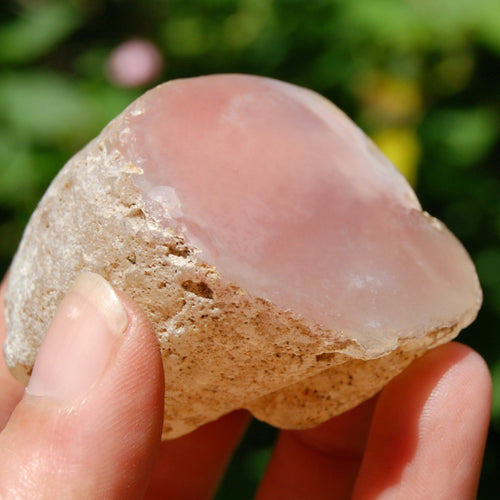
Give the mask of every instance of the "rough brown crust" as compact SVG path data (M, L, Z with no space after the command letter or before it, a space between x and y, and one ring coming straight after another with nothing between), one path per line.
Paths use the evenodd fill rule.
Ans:
M259 418L281 427L301 427L314 425L357 404L375 393L388 381L428 348L448 340L470 321L469 313L457 324L424 339L406 341L383 358L369 359L355 342L346 340L341 334L310 324L290 311L281 310L265 300L249 296L240 288L224 281L214 268L196 260L196 248L189 248L181 238L166 230L148 213L140 193L131 180L139 167L127 163L114 151L108 151L105 139L107 130L69 162L55 180L32 217L12 266L6 302L7 341L4 349L7 364L18 379L27 381L44 334L60 300L81 271L97 272L137 301L153 323L161 345L166 385L164 439L177 437L236 408L248 408Z
M280 390L266 395L250 403L247 407L256 417L280 428L293 429L308 428L346 411L373 396L393 378L406 368L413 360L422 355L428 350L453 339L461 328L458 324L452 327L439 329L422 338L403 341L399 347L387 355L380 358L366 360L349 358L343 362Z

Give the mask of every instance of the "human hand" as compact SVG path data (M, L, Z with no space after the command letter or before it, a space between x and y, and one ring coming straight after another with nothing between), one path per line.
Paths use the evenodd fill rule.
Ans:
M164 386L160 352L152 327L135 303L124 295L115 293L102 278L87 274L82 276L63 301L45 339L27 389L12 378L2 359L0 363L0 465L0 498L118 499L139 498L204 499L212 496L235 447L247 425L248 415L243 411L235 412L176 440L161 442ZM475 496L488 424L491 395L490 377L484 361L471 348L452 342L429 352L389 384L379 396L313 429L281 432L265 476L257 495L258 499L391 498L418 499L471 499ZM5 327L0 314L0 342L5 338ZM4 282L0 294L2 305L5 291Z

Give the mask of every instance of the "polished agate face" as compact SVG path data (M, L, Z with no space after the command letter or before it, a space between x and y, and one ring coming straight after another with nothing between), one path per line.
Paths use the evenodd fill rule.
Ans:
M215 267L223 279L236 284L251 295L262 298L357 342L369 354L383 353L395 347L399 337L419 337L442 326L451 325L468 310L474 316L482 297L473 265L460 243L440 222L423 212L413 191L404 178L355 124L330 102L311 91L271 79L240 75L220 75L169 82L145 95L122 114L122 130L109 144L140 169L133 179L145 196L149 211L158 223L178 234L198 250L197 259Z

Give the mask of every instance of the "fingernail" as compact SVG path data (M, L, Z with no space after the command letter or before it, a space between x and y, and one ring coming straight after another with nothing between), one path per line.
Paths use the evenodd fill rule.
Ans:
M41 347L34 366L31 378L26 390L29 395L48 397L68 402L74 401L84 396L100 378L113 356L118 344L119 339L128 326L128 316L120 300L114 290L105 279L95 273L85 273L80 275L62 301L50 326Z

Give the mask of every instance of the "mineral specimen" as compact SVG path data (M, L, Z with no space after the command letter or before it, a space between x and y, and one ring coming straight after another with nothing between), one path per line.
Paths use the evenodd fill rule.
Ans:
M271 79L242 75L216 75L169 82L152 90L132 104L60 171L31 219L11 269L6 314L9 335L4 349L7 363L18 377L26 381L44 334L59 302L77 275L84 270L98 272L141 304L153 323L162 348L166 385L164 438L171 438L185 433L236 408L248 408L258 417L280 427L296 428L315 425L373 395L412 360L430 348L449 340L473 320L481 304L481 291L472 262L460 243L440 222L424 212L406 180L351 121L330 102L311 91Z

